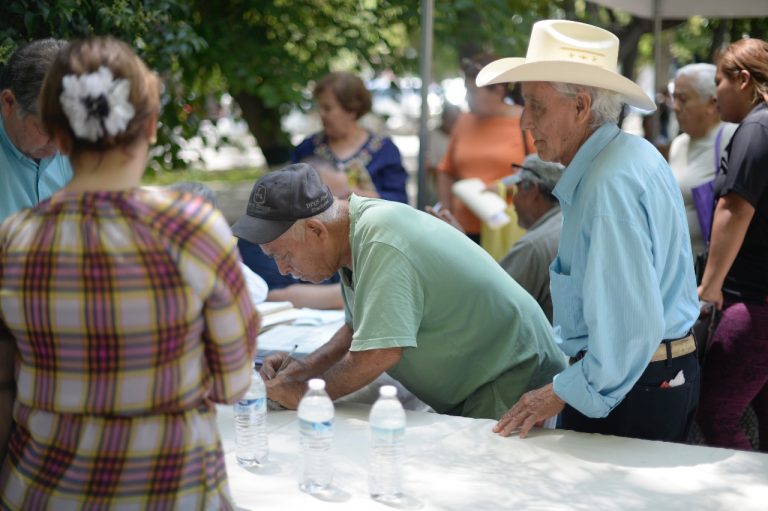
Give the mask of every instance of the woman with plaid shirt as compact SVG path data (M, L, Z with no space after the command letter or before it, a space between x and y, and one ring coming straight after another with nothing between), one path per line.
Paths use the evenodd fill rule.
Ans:
M75 176L67 186L36 207L16 214L0 226L0 344L15 344L15 426L0 473L0 509L232 509L213 403L235 403L249 385L259 319L246 290L233 237L224 218L204 200L166 190L152 191L139 188L150 144L154 142L159 108L159 80L126 44L107 37L71 43L60 52L49 73L40 96L42 124L71 160Z

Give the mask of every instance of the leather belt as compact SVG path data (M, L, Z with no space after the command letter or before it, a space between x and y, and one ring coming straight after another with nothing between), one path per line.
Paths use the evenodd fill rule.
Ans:
M663 341L652 356L650 363L662 361L679 357L695 352L696 348L695 339L691 333L687 336L679 339L668 341ZM569 359L570 366L585 356L586 351L582 351L575 357ZM669 348L669 358L668 355L668 346Z
M696 350L696 344L692 334L682 338L672 341L662 342L661 344L651 358L651 363L679 357L692 353Z

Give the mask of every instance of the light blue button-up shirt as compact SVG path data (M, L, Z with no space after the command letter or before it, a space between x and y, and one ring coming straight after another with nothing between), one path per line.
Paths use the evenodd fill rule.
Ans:
M551 290L554 308L555 339L566 354L573 356L586 349L584 357L554 378L554 391L562 399L586 416L598 418L607 416L639 379L662 340L678 338L687 334L699 314L696 286L686 217L680 190L667 163L655 148L642 138L625 133L613 124L605 124L594 132L578 151L553 192L560 201L564 221L557 256L550 266Z
M7 217L24 208L32 207L50 196L69 182L72 177L72 169L68 158L57 153L51 157L43 159L38 162L21 153L12 142L6 132L0 115L0 224L4 221Z

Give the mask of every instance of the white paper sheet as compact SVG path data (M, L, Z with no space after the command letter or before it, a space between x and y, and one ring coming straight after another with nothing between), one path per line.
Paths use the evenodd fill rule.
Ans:
M316 326L278 325L261 334L258 338L258 351L289 351L293 349L294 345L298 345L297 354L306 354L310 353L327 342L343 324L343 320Z

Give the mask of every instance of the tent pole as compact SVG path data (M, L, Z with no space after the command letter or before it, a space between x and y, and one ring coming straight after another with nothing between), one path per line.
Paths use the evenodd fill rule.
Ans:
M428 149L428 132L429 110L428 98L429 88L432 80L431 73L433 37L433 18L434 0L421 0L421 32L420 65L421 87L421 108L419 124L419 142L417 184L417 209L424 209L426 200L426 182L427 176L426 161Z
M661 15L660 4L661 0L653 0L653 20L654 42L654 89L653 94L654 102L658 93L663 87L662 73L661 22ZM657 141L660 134L660 113L658 109L653 115L652 130L652 137L651 141L654 143Z

